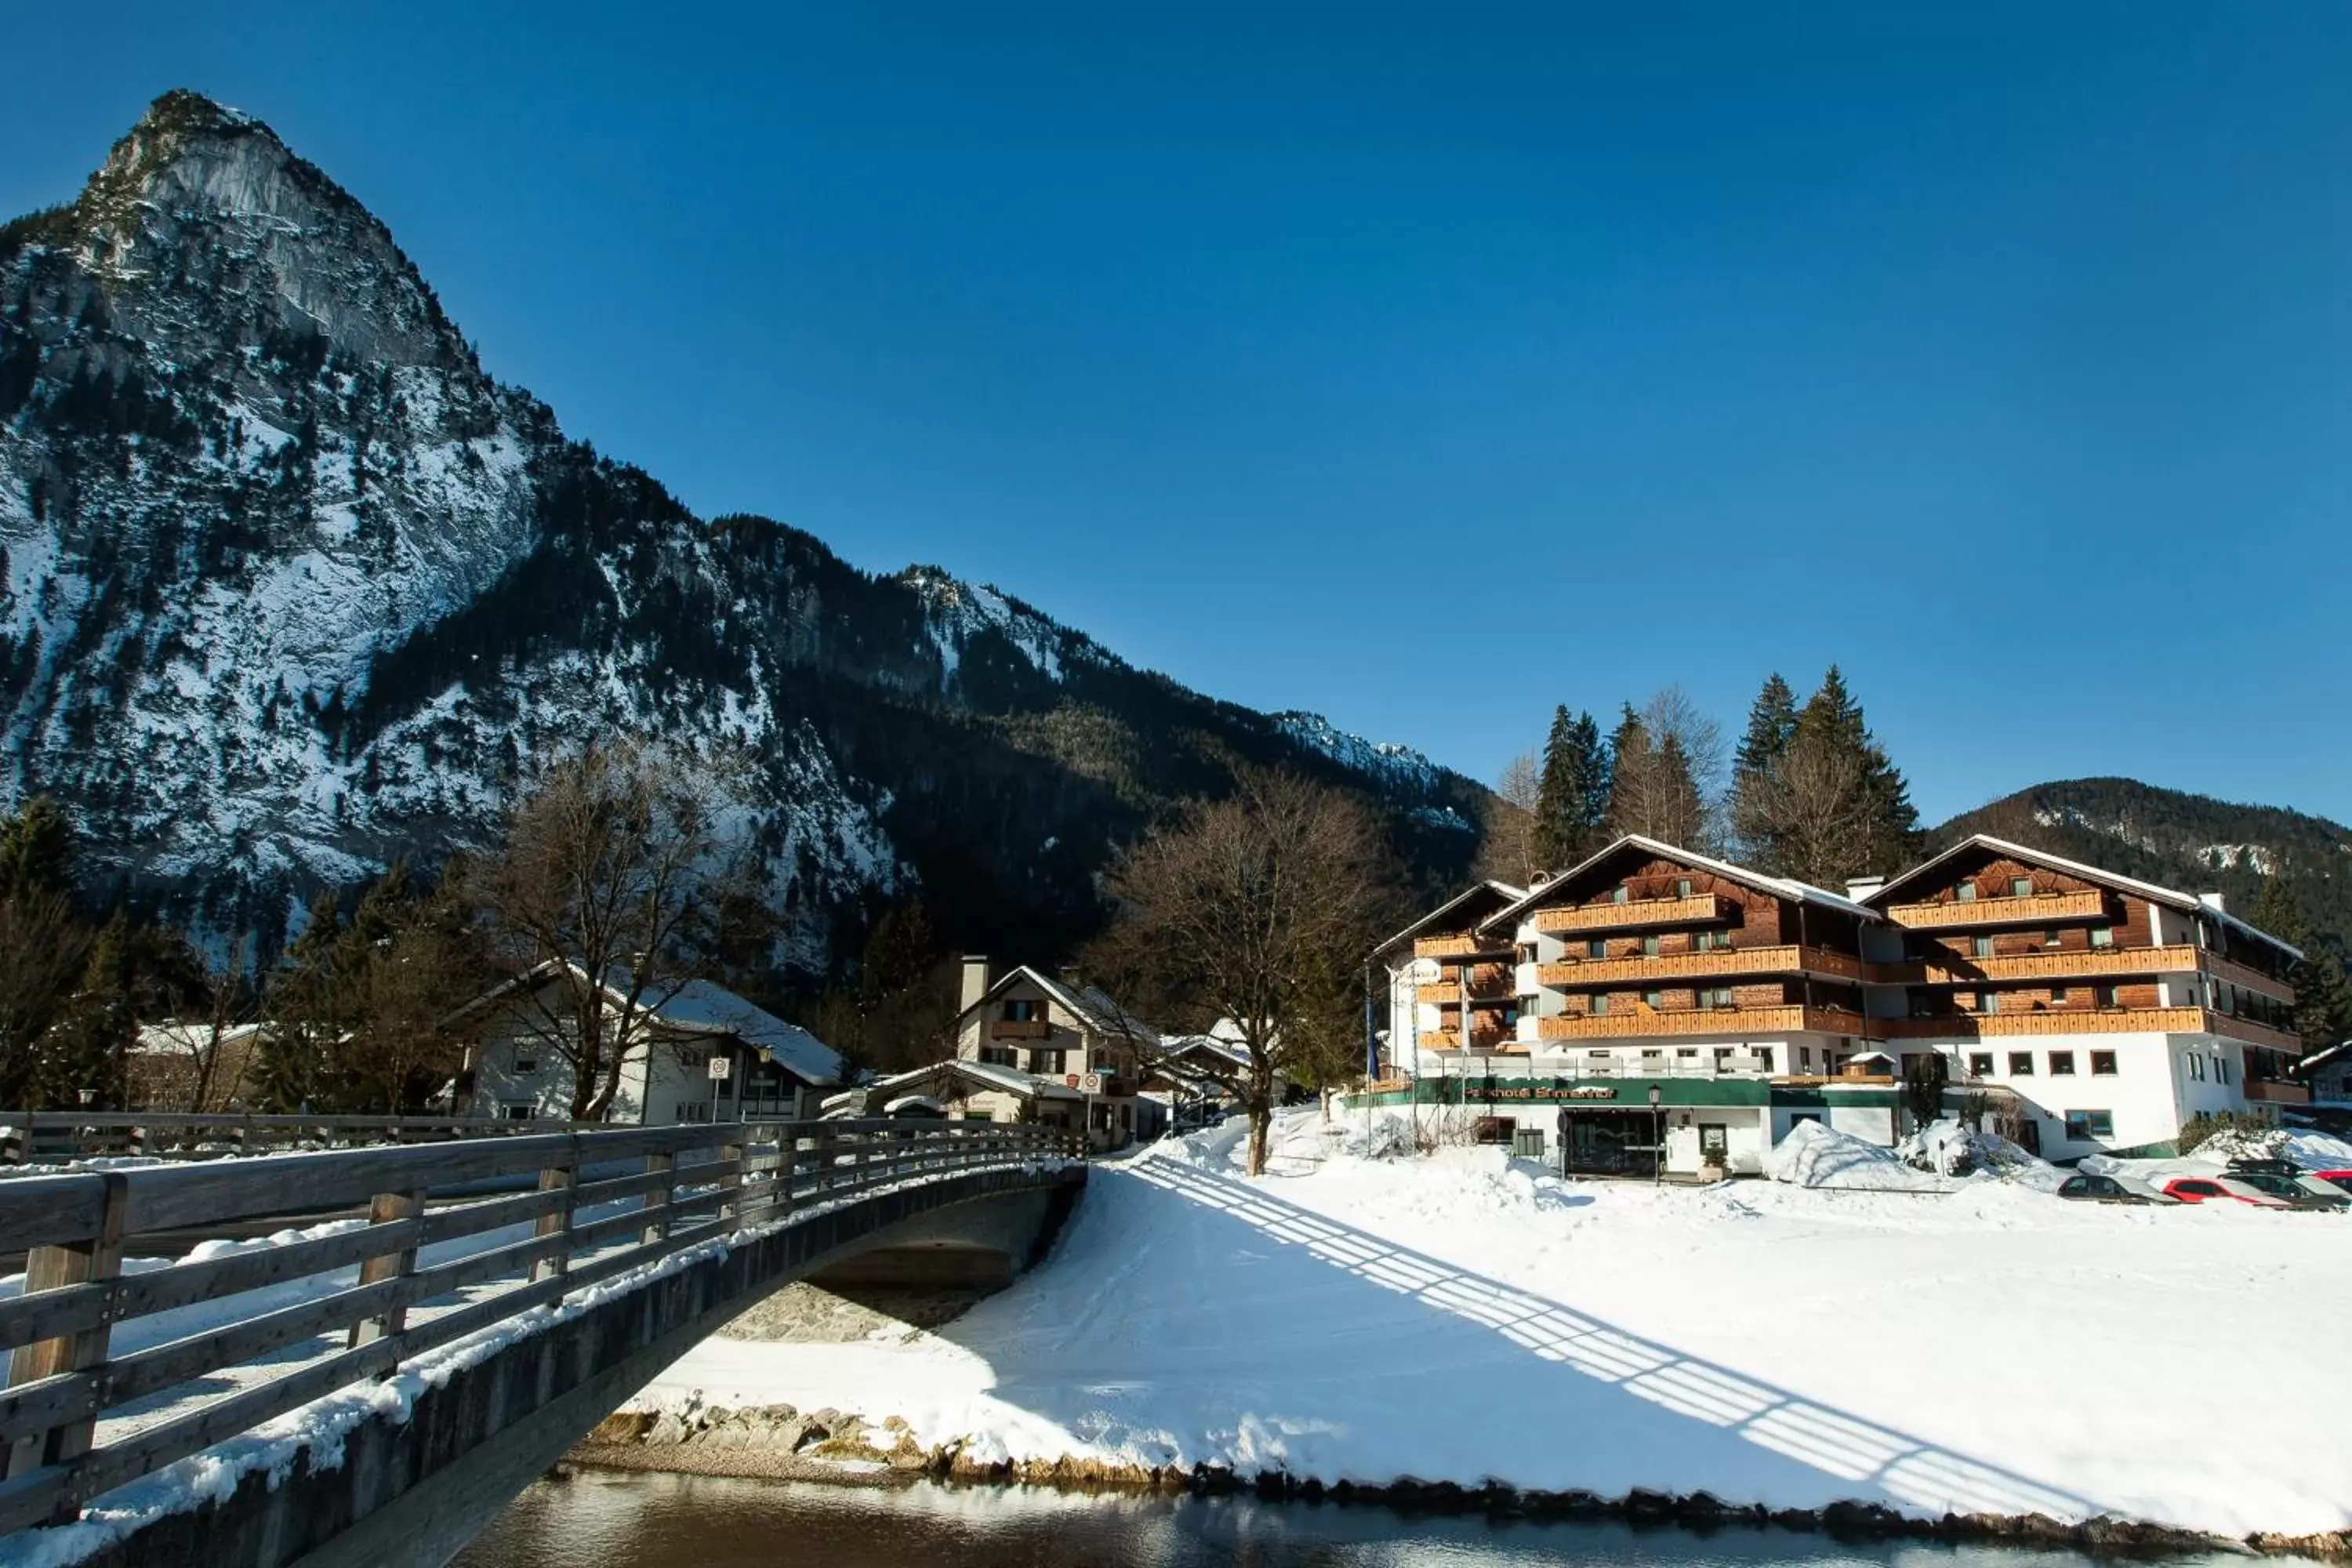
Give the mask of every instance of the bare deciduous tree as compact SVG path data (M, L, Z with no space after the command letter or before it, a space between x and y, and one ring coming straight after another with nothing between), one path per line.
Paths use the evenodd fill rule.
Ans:
M1525 889L1543 868L1537 854L1536 814L1540 794L1538 761L1532 752L1520 753L1507 763L1484 812L1480 850L1475 870L1477 875Z
M1249 1121L1249 1172L1263 1173L1272 1114L1283 1082L1330 1082L1362 1057L1360 963L1393 909L1386 891L1385 850L1371 817L1355 800L1290 773L1247 773L1227 800L1199 804L1131 849L1108 879L1118 919L1089 959L1161 1021L1198 1033L1224 1019L1237 1034L1241 1058L1229 1068L1196 1058L1191 1067L1215 1078L1239 1100Z
M465 895L481 911L492 961L511 981L524 1030L572 1069L572 1117L598 1120L612 1103L631 1053L655 1047L656 1005L678 985L707 972L718 952L742 939L741 924L764 915L749 872L743 767L734 759L690 755L639 741L619 741L591 746L543 767L507 814L499 849L464 872Z
M1877 816L1869 768L1862 755L1811 735L1801 734L1771 769L1748 780L1739 794L1735 830L1745 843L1772 845L1774 868L1780 873L1822 887L1839 888L1853 857L1853 847L1868 836Z

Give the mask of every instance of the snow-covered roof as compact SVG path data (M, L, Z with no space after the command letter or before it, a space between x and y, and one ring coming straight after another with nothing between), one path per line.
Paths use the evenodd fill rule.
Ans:
M944 1079L961 1078L981 1089L1008 1093L1021 1098L1082 1099L1081 1091L1050 1079L1044 1079L1013 1068L967 1058L944 1059L875 1080L863 1088L827 1098L822 1104L828 1110L863 1094L869 1102L938 1089Z
M959 1015L960 1019L992 1000L1014 983L1024 978L1046 993L1053 1001L1079 1020L1081 1024L1105 1035L1131 1039L1149 1046L1160 1042L1159 1033L1094 985L1070 986L1049 977L1029 965L1015 965L992 983L984 994Z
M781 1019L711 981L695 979L668 987L648 984L635 1005L665 1027L683 1034L730 1037L755 1050L812 1084L839 1082L845 1074L843 1059L808 1030ZM458 1016L526 987L534 990L562 970L584 982L587 973L578 963L549 960L464 1004L447 1016ZM633 974L624 965L610 966L603 988L617 1001L625 1001L633 985Z
M1979 833L1971 835L1920 864L1893 877L1868 897L1874 905L1892 904L1891 893L1905 885L1916 882L1938 866L1970 848L1984 848L2097 882L2176 909L2210 914L2220 921L2301 961L2303 951L2196 895L2157 885L1997 837Z
M1586 870L1629 847L1765 891L1801 902L1815 904L1865 920L1883 921L1881 912L1847 898L1796 879L1771 876L1643 836L1631 834L1622 836L1564 872L1536 888L1481 923L1481 931L1517 919L1524 911L1544 901L1549 895L1567 886Z
M2310 1053L2300 1059L2294 1067L2296 1072L2305 1072L2335 1059L2352 1048L2352 1039L2347 1039Z
M1507 906L1528 897L1527 890L1491 878L1473 884L1437 908L1422 916L1403 930L1377 945L1372 951L1375 956L1384 953L1414 937L1433 923L1443 919L1465 902L1485 896L1498 896Z
M163 1055L183 1056L201 1054L215 1047L213 1026L207 1022L168 1019L159 1023L141 1026L130 1051L136 1055ZM217 1044L227 1048L241 1046L258 1037L265 1026L257 1022L226 1026L219 1034Z

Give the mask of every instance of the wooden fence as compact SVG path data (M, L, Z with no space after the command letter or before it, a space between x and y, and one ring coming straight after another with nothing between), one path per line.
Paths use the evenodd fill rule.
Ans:
M389 1373L400 1363L593 1283L803 1207L900 1182L979 1168L1085 1156L1083 1134L1027 1125L873 1120L769 1124L727 1123L529 1135L0 1180L0 1252L28 1255L24 1294L0 1300L0 1348L13 1352L0 1407L0 1532L72 1520L87 1500L345 1386ZM368 1218L286 1243L248 1245L222 1256L125 1271L142 1236L365 1205ZM298 1283L290 1305L264 1300L134 1331L159 1313ZM479 1196L481 1183L536 1176L530 1191ZM299 1348L330 1335L341 1340L301 1357ZM478 1237L471 1250L438 1246Z

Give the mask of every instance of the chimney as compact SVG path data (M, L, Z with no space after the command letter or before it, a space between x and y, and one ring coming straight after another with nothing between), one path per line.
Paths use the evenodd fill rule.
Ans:
M1879 891L1885 885L1887 879L1885 875L1875 875L1848 879L1845 885L1847 898L1853 901L1862 901Z
M1081 988L1082 983L1079 968L1074 963L1065 963L1058 968L1058 979L1064 987L1074 992Z
M967 953L962 957L959 1010L968 1010L984 995L990 984L990 962L986 955Z

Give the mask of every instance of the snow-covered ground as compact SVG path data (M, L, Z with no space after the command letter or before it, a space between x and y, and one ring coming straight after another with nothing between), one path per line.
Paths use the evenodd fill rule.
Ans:
M1386 1161L1333 1152L1309 1112L1286 1123L1283 1173L1253 1182L1239 1173L1235 1128L1167 1142L1095 1170L1087 1195L1046 1264L938 1332L887 1333L852 1346L708 1341L641 1394L639 1405L789 1404L905 1418L926 1446L967 1438L971 1458L1223 1466L1368 1483L1411 1477L1621 1494L1637 1487L1794 1508L1858 1499L1916 1512L2115 1514L2229 1533L2327 1531L2352 1525L2352 1341L2336 1330L2352 1293L2352 1217L2225 1205L2127 1208L2063 1202L2029 1180L1926 1178L1876 1192L1753 1181L1698 1190L1563 1181L1488 1149Z

